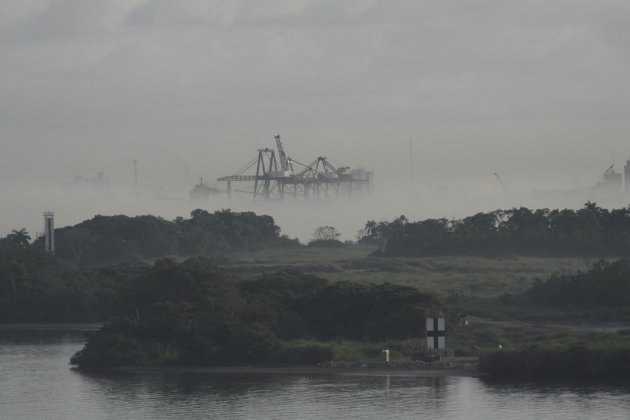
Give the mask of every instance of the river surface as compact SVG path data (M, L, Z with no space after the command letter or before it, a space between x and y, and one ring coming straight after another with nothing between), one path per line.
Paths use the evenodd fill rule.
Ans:
M164 374L88 374L75 371L68 366L68 358L84 344L82 331L28 330L0 328L0 419L197 419L201 418L292 419L324 418L347 419L385 418L390 419L422 418L439 419L630 419L630 387L595 385L493 384L478 378L462 377L408 377L328 375L168 373Z

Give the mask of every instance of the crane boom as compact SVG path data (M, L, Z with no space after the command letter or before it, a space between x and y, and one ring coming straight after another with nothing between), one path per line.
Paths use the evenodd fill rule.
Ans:
M506 187L503 181L497 172L494 172L494 175L502 189L506 189Z
M607 175L613 172L614 166L614 164L610 165L604 172L604 175Z
M274 136L276 143L278 154L278 159L279 157L281 167L283 171L287 171L289 168L289 164L285 153L283 147L282 143L280 139L280 136L277 132Z

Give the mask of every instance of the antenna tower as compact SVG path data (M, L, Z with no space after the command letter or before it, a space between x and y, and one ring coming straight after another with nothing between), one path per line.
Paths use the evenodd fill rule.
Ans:
M48 211L43 214L44 220L44 227L45 233L44 237L45 247L45 252L47 253L54 254L55 250L54 235L54 212Z

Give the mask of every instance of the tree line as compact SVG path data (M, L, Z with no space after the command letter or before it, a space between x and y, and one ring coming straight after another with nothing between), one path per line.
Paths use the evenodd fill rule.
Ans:
M0 322L53 322L98 321L109 319L121 306L121 286L149 268L145 261L169 255L201 255L217 259L233 251L248 251L268 247L289 247L300 246L299 242L280 235L280 229L269 216L259 216L251 212L237 213L226 210L211 213L196 209L188 219L180 218L170 221L154 216L98 216L73 226L56 229L56 252L54 256L44 253L43 238L32 242L26 229L14 230L0 240Z
M286 247L299 246L299 242L280 234L280 229L274 222L272 217L251 212L233 212L229 210L223 210L212 213L198 209L192 212L190 218L179 217L171 221L151 215L131 217L122 215L112 216L99 215L76 225L55 230L56 256L61 259L72 262L75 266L135 262L171 255L218 257L234 251L249 251L271 247ZM43 239L39 238L32 246L43 249Z
M429 219L413 222L402 216L390 222L368 221L359 235L359 242L378 244L377 256L407 256L412 257L427 256L462 255L495 257L513 255L551 257L630 257L630 207L611 210L599 207L595 203L587 202L582 209L574 210L570 209L558 210L541 209L533 210L524 207L476 214L462 219Z

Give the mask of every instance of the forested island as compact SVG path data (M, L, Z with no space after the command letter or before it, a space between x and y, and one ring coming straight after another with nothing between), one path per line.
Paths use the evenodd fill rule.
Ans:
M126 316L119 317L90 338L85 348L72 357L72 363L82 367L138 366L161 366L168 365L205 366L272 363L309 364L333 360L335 345L329 340L340 339L374 341L386 339L399 340L415 335L426 306L434 299L412 288L389 284L366 285L344 282L330 284L325 280L300 273L284 272L251 281L236 281L204 258L193 258L180 264L169 258L157 261L151 271L136 280L125 296Z
M624 259L630 234L628 209L606 210L588 202L580 211L515 209L480 214L457 221L431 220L410 223L404 216L391 222L367 223L357 242L340 242L333 226L319 227L309 247L283 235L271 217L250 213L193 211L190 217L169 221L153 216L97 216L80 224L56 230L58 252L54 256L45 254L41 240L31 242L26 231L16 230L0 240L0 322L107 322L101 330L91 335L85 348L72 357L72 362L83 368L107 368L117 366L160 366L303 365L332 361L380 361L382 348L390 348L395 361L428 358L424 342L424 309L439 303L448 313L448 346L463 356L480 356L482 369L494 375L515 378L619 377L630 367L630 335L626 331L585 333L545 325L556 323L591 324L630 321L630 262ZM464 324L465 315L503 319L506 323Z

